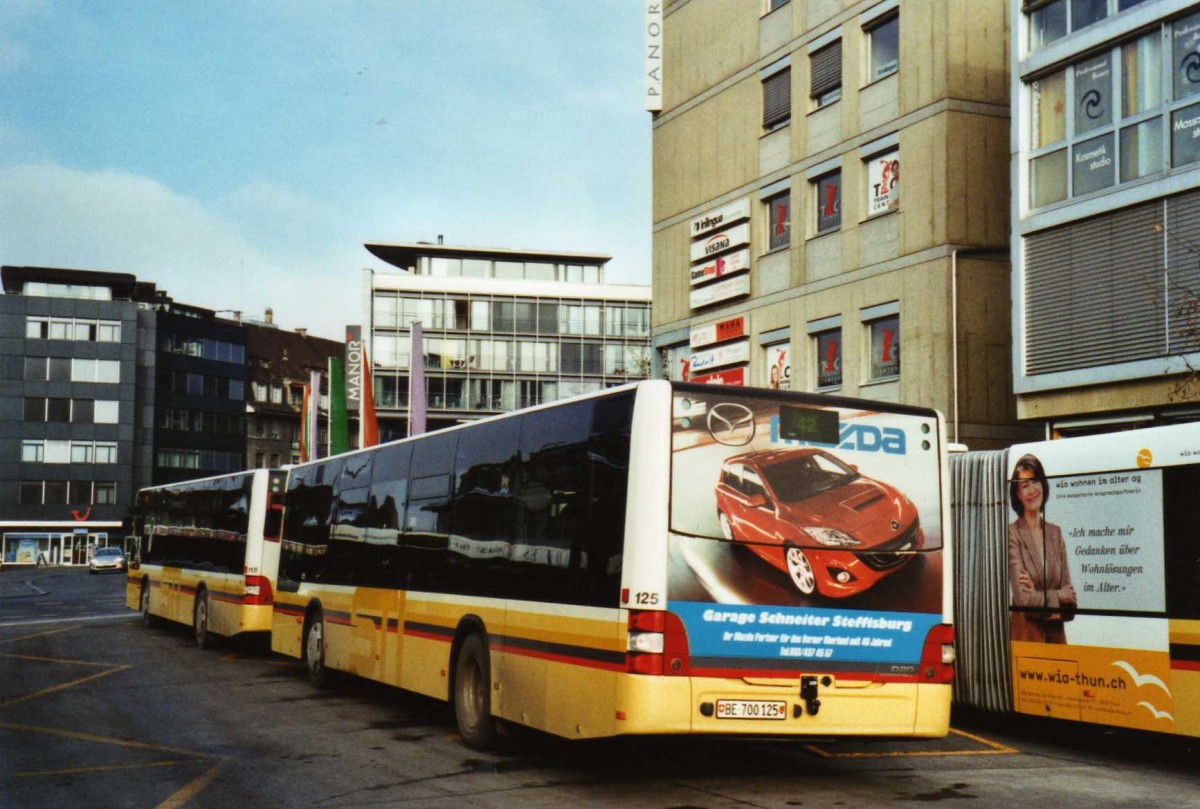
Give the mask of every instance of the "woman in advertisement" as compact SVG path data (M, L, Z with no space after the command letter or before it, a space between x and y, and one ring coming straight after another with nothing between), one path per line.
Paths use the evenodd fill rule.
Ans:
M1071 583L1065 545L1060 527L1045 520L1045 503L1048 496L1048 481L1041 462L1034 455L1026 454L1016 462L1010 484L1010 503L1017 517L1010 525L1008 535L1009 571L1013 606L1034 610L1013 610L1010 615L1011 640L1066 644L1064 621L1072 618L1077 602L1076 592Z

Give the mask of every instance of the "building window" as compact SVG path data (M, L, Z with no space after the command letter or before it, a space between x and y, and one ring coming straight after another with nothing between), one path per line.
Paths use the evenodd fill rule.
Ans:
M790 342L764 346L764 362L766 381L766 386L773 390L791 390L791 363Z
M1030 28L1030 49L1039 49L1065 36L1068 30L1075 32L1104 19L1114 13L1125 11L1141 4L1147 0L1049 0L1026 0L1024 5L1029 8Z
M816 384L817 390L836 388L840 388L842 384L842 332L840 327L816 333L813 337L815 349Z
M767 129L773 129L785 124L790 120L791 104L790 81L790 67L786 67L762 79L763 98L763 127Z
M900 202L899 175L899 149L894 149L889 152L872 157L867 161L867 216L872 216L898 210Z
M810 57L810 97L817 108L823 107L840 99L842 86L842 45L840 39L833 43L814 52Z
M764 201L764 205L768 215L768 231L767 244L769 251L790 246L790 191L785 191Z
M816 195L816 232L819 234L839 229L841 221L841 172L837 171L816 179L813 183Z
M40 463L44 462L45 441L22 441L22 448L21 461L27 463Z
M878 381L894 379L900 375L900 343L899 314L894 314L869 321L866 325L868 329L871 354L870 359L870 381Z
M1037 49L1059 39L1065 35L1067 30L1067 0L1055 0L1030 12L1030 49Z
M28 317L26 321L26 330L25 335L27 339L53 339L98 342L120 342L121 325L118 321L63 318Z
M98 398L92 406L92 418L94 418L96 424L115 424L120 421L121 403L113 400L107 400L107 398Z
M115 504L117 501L116 493L118 485L114 482L98 482L94 483L94 495L93 502L97 504Z
M116 360L71 359L71 382L78 382L118 383L120 379L120 362Z
M898 70L899 58L899 15L893 15L867 30L868 48L868 82L873 82L890 75Z
M768 0L768 12L774 11L788 4L791 0Z

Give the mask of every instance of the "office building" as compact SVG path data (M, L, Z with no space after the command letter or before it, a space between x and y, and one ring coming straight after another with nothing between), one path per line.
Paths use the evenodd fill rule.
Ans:
M780 387L937 407L947 416L952 440L983 449L1029 435L1017 422L1011 387L1009 219L1009 4L987 0L830 0L739 2L676 0L663 5L661 95L654 116L653 347L661 373L711 382Z
M411 325L420 322L423 334L428 429L611 387L649 376L649 287L604 284L604 268L609 256L558 252L474 248L422 243L400 244L369 243L366 248L398 272L364 271L364 333L370 335L368 347L381 440L405 436L408 432Z
M1013 126L1012 143L1013 364L1019 416L1054 435L1082 434L1200 417L1193 403L1200 395L1200 120L1200 3L1174 0L1054 1L1011 5Z
M140 307L137 298L154 299L153 286L139 285L134 275L8 266L0 269L5 294L0 297L0 553L6 564L34 564L40 554L47 562L86 563L89 546L102 545L122 536L122 520L133 490L145 480L137 474L136 458L150 454L149 433L139 430L137 383L141 369L138 345Z

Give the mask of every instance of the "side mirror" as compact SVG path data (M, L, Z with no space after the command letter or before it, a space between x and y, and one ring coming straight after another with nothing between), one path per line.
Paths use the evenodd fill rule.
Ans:
M765 496L761 494L748 495L746 502L747 506L751 508L760 508L766 505L767 501Z

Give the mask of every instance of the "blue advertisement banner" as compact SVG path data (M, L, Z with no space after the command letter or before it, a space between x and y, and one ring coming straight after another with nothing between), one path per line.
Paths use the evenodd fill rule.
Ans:
M692 657L834 662L839 663L915 663L919 661L927 632L942 621L940 614L770 606L738 605L682 601L673 601L670 608L683 622L687 630Z

